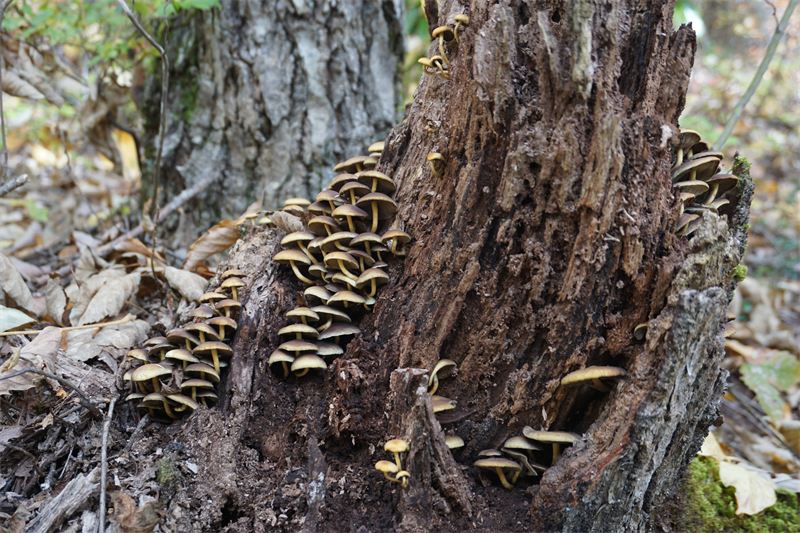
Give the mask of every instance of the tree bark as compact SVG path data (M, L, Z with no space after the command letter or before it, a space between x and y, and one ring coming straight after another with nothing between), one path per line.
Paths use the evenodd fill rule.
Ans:
M348 154L364 152L371 143L383 139L398 120L402 99L400 83L404 46L403 22L404 4L399 0L346 0L334 3L299 0L272 2L225 2L222 10L198 11L171 21L168 51L171 66L169 96L168 129L164 144L161 204L211 175L216 179L203 194L186 206L180 221L169 220L168 233L175 244L191 244L202 229L212 226L222 218L236 218L254 200L263 200L265 209L279 209L287 198L313 196L333 175L332 166ZM146 124L143 201L150 197L159 123L160 69L156 66L146 85L144 95Z
M267 368L266 359L279 343L277 334L303 287L287 269L270 261L279 248L280 230L254 229L231 253L229 264L246 271L248 287L223 400L218 410L197 412L181 430L203 471L190 489L203 507L192 513L206 530L299 530L307 520L319 531L564 531L647 531L661 524L658 510L675 491L683 471L715 420L727 373L719 367L724 354L722 320L736 282L732 275L744 250L752 186L745 163L732 169L742 178L726 212L707 214L691 239L674 235L679 206L670 181L670 162L695 50L694 32L686 26L672 32L672 2L542 2L473 0L468 6L448 0L439 8L439 24L452 24L454 14L467 13L471 22L447 48L451 78L425 76L405 121L391 132L377 168L396 179L399 213L390 225L414 236L406 258L389 261L390 284L380 289L374 310L357 321L362 332L323 375L284 379ZM471 466L480 450L498 447L525 427L576 432L581 435L529 489L507 490ZM571 371L590 365L614 365L629 372L609 393L561 387L560 379ZM405 464L411 476L408 490L385 480L373 467L390 438L406 438L412 445ZM456 377L442 381L438 393L458 402L454 413L436 418L424 390L428 372L444 357L459 364ZM425 157L439 151L446 159L441 180L433 175ZM443 446L444 433L461 435L467 446L453 453ZM650 321L645 340L635 341L634 326ZM323 501L310 493L324 486Z

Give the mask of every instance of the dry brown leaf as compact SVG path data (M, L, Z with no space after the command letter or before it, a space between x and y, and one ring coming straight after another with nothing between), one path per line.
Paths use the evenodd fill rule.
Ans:
M245 212L241 215L237 221L237 225L246 224L248 215L255 215L261 211L262 204L263 203L259 200L249 205Z
M57 276L48 279L46 287L46 295L45 293L47 312L54 322L60 326L64 327L63 319L67 303L67 298L61 283L61 278Z
M275 225L287 234L300 231L304 231L304 227L301 219L289 213L282 211L278 211L269 216L270 218Z
M118 522L121 533L151 533L161 518L161 514L159 508L161 504L156 500L149 502L141 507L137 507L135 501L128 495L120 491L114 498L114 519Z
M214 226L208 230L207 234L202 236L191 245L183 269L189 271L193 271L198 264L214 254L225 251L238 241L239 235L236 221L227 219L221 221L219 225Z
M202 277L192 272L175 268L170 266L166 266L164 272L166 278L171 288L175 289L188 300L193 301L198 301L205 291L208 282Z
M710 432L705 439L700 451L698 455L713 457L718 463L725 460L726 456L713 433Z
M141 319L116 326L103 327L98 330L93 329L73 330L65 333L67 343L66 354L67 358L84 362L94 358L98 358L105 362L115 373L119 359L136 345L147 339L147 334L150 328L149 324Z
M22 98L28 98L37 100L45 98L36 88L26 81L13 71L7 69L2 71L3 91L4 92L10 95Z
M19 363L7 372L3 372L0 376L4 374L12 374L26 368L34 367L57 375L56 358L62 338L62 329L50 326L43 329L41 333L30 343L21 349ZM31 388L41 381L42 377L33 373L28 373L0 381L0 395L9 393L13 391L23 391Z
M122 277L126 275L125 268L121 265L117 265L103 270L94 275L83 280L79 287L76 283L70 284L65 290L66 296L73 305L73 307L70 312L70 321L73 325L77 325L75 320L84 313L93 297L108 280Z
M105 318L119 314L127 301L139 288L141 277L137 270L125 276L110 279L95 293L84 312L75 320L72 313L70 314L71 322L76 326L96 323Z
M16 309L13 309L0 305L0 332L8 331L25 325L34 323L36 321L26 314Z
M114 246L115 250L123 252L131 252L143 255L149 258L153 257L152 249L151 249L146 246L138 239L127 239L120 242ZM159 261L166 263L165 259L157 252L155 254L155 258Z
M19 437L22 432L23 426L16 425L14 426L4 427L0 433L0 452L5 451L5 444L9 444L11 440Z
M775 504L777 500L775 483L770 480L764 479L756 473L746 469L739 465L732 464L726 461L719 463L719 473L721 482L728 487L734 486L737 505L736 515L744 514L753 515Z
M28 55L27 51L27 47L21 46L18 53L18 62L15 66L19 76L33 86L51 103L59 107L64 104L64 99L58 92L51 80L36 66Z
M24 281L21 275L5 254L0 253L0 287L5 294L7 299L9 298L20 308L30 313L34 316L38 316L36 307L31 293Z
M85 280L99 271L109 268L109 264L101 258L95 255L91 248L85 245L77 244L80 251L80 257L76 263L74 270L75 278L81 281Z

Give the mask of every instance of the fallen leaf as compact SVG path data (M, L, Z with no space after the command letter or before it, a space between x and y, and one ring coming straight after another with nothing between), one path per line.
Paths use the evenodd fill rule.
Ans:
M49 278L47 282L45 296L46 300L47 314L60 326L64 327L63 318L67 303L67 298L61 283L61 278L57 276L53 278Z
M105 318L118 315L129 298L138 290L141 279L141 274L135 271L123 277L109 279L94 295L85 311L77 321L72 320L72 324L79 325L94 324Z
M0 332L4 332L30 324L37 322L23 312L16 309L13 309L0 305Z
M102 358L116 372L116 364L112 361L117 361L133 347L147 339L147 334L150 328L149 324L141 319L116 326L103 327L98 330L92 329L87 329L67 331L66 336L67 346L65 351L68 358L84 362L94 358ZM103 354L109 356L111 363Z
M150 533L158 523L161 518L160 508L161 504L156 500L149 502L141 507L137 507L135 501L129 496L123 492L119 492L114 499L114 518L118 522L121 533Z
M237 221L237 225L240 225L246 223L249 215L256 215L261 211L262 203L260 200L258 200L249 205L245 212L241 215Z
M5 254L0 254L0 287L8 299L9 298L19 307L35 316L37 315L36 308L32 295L21 275Z
M301 219L289 213L282 211L278 211L269 216L273 223L279 228L287 234L300 231L304 231L304 227Z
M190 247L183 269L191 272L198 264L214 254L222 252L226 250L236 243L239 237L239 233L236 221L227 219L209 229L207 233L194 242Z
M713 433L709 432L705 439L700 451L697 455L708 456L714 458L719 463L725 460L726 456Z
M751 515L756 514L773 505L777 502L776 487L772 481L763 478L756 473L748 470L739 465L732 464L724 460L719 466L720 481L727 487L734 487L737 504L736 515L746 514Z
M14 72L10 70L2 70L3 92L13 96L38 100L39 99L43 99L44 97L36 88L24 80Z
M198 301L205 291L208 282L202 277L192 272L185 270L175 268L167 265L164 272L169 286L182 294L187 300L194 301Z
M48 326L30 343L21 349L19 363L8 372L3 372L0 376L17 372L26 368L34 367L57 375L56 358L62 338L62 329ZM27 373L0 381L0 394L7 394L13 391L22 391L30 389L43 379L39 374Z
M5 451L5 444L9 444L11 440L20 437L24 426L14 425L16 426L4 427L0 432L0 452Z
M152 249L148 248L138 239L126 239L113 246L115 250L123 252L132 252L143 255L148 258L153 257ZM155 258L163 263L166 263L165 259L157 252L155 254Z
M107 268L84 280L80 285L73 283L65 290L68 299L72 302L73 306L70 312L70 322L74 325L78 325L76 321L83 315L88 308L91 301L95 295L109 280L124 277L126 274L124 267L115 265L113 268Z

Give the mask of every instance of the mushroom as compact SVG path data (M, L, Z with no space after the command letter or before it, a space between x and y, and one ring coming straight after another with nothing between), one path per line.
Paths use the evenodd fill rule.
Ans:
M439 38L439 50L443 59L449 68L450 63L445 53L444 48L444 42L450 42L455 38L455 34L453 30L447 26L441 26L434 29L432 33L432 38Z
M645 339L649 325L649 321L636 326L633 331L634 336L637 340L641 341Z
M160 386L159 377L171 374L171 370L159 364L150 363L141 366L132 372L131 376L131 380L136 383L143 383L148 381L152 381L153 392L159 392L161 388Z
M358 199L370 193L371 191L369 187L357 181L350 181L342 186L338 193L343 196L349 197L349 204L355 205Z
M283 264L289 264L297 277L302 281L310 285L314 285L314 281L308 278L300 272L297 264L302 264L308 266L312 264L312 261L302 252L298 250L293 250L283 250L277 253L274 258L274 261Z
M317 322L320 320L319 314L313 310L307 307L301 306L287 312L286 316L290 318L299 318L302 324L308 325L308 321Z
M191 389L191 399L197 402L197 388L213 389L213 384L207 380L196 378L185 380L180 385L182 391L185 389Z
M276 363L280 362L282 365L284 373L283 377L285 378L288 377L289 372L289 368L288 364L294 363L295 358L284 351L280 349L276 349L270 356L268 360L268 366L271 366Z
M372 218L371 232L374 233L377 229L379 220L386 220L391 218L397 213L398 207L397 203L384 193L376 192L367 194L358 200L357 206L363 209L371 208Z
M284 203L284 207L297 206L303 208L307 207L312 203L308 199L304 198L288 198Z
M245 276L245 273L238 269L227 269L221 276L221 280L225 280L231 277L238 277L240 278Z
M447 367L456 366L455 362L449 359L442 359L437 362L430 376L428 385L429 389L429 394L434 395L438 387L438 381L439 381L437 376L438 372Z
M229 277L222 282L220 286L225 289L230 289L232 293L234 300L241 300L238 296L237 290L245 286L244 281L237 277Z
M384 450L393 453L398 470L402 470L402 467L400 457L400 453L406 453L409 449L409 443L401 439L392 439L385 443Z
M234 332L237 328L237 322L231 318L222 316L217 316L219 317L214 317L207 320L206 323L209 326L214 326L218 328L219 332L218 336L220 340L224 340L227 335L225 328L229 328ZM231 336L234 334L232 332Z
M328 253L325 259L325 266L330 269L338 267L339 270L349 278L354 281L358 279L358 276L352 273L349 269L358 269L359 266L357 261L349 253L340 251Z
M334 318L340 321L350 323L351 320L348 314L339 309L325 305L320 305L311 309L319 315L321 320L325 320L326 321L315 328L321 332L327 329L332 323Z
M378 286L387 284L389 281L389 276L381 270L376 268L369 268L362 273L356 280L356 287L359 289L363 289L369 284L370 288L366 295L367 298L375 296Z
M469 25L470 20L468 16L464 14L457 14L454 18L456 24L453 30L456 42L458 43L459 41L458 35L458 31L461 26L465 26L465 27Z
M167 397L163 395L159 392L154 392L149 394L142 399L142 403L149 407L148 402L150 404L154 403L156 404L161 403L166 413L170 418L175 419L179 418L172 410L168 402Z
M551 443L553 447L553 451L552 464L554 465L559 454L561 444L572 444L581 436L573 432L550 431L537 431L526 425L523 429L523 435L528 438L538 442Z
M392 240L391 252L396 256L405 256L406 254L405 244L410 243L411 237L406 232L399 230L390 230L383 235L381 239L385 244L388 240Z
M490 457L478 460L473 465L480 468L495 470L498 475L503 486L508 489L512 489L522 467L514 461L501 457ZM515 473L510 484L506 478L502 469L512 469Z
M216 305L216 307L223 312L226 317L230 318L238 312L241 307L241 303L239 301L231 299L220 300Z
M433 412L436 413L441 412L447 410L453 410L456 406L456 402L453 400L439 396L433 395L431 398Z
M738 183L738 177L732 174L715 174L706 181L710 188L707 196L703 201L704 204L710 204L719 196L736 187Z
M324 360L315 354L305 354L296 358L291 367L291 371L294 372L296 377L301 377L307 374L312 369L326 369L327 365Z
M435 162L440 162L444 165L445 160L444 156L440 153L436 152L433 152L428 155L426 159L430 164L431 169L434 175L441 180L442 176L436 169L435 166Z
M369 146L368 151L368 152L381 154L383 152L385 145L385 141L378 141L380 142L376 142Z
M216 302L223 300L227 298L225 295L215 292L208 292L203 294L198 301L202 304L206 304L214 306Z
M465 443L461 437L453 435L449 435L445 437L445 443L449 449L454 449L463 447Z
M206 337L210 340L221 340L216 330L212 327L204 322L194 322L184 326L184 329L188 332L197 334L201 343L206 341ZM213 315L218 316L216 312Z
M350 232L357 232L356 225L356 221L370 217L363 209L351 204L345 204L338 207L332 212L332 216L334 219L343 218L347 220L348 225Z
M175 361L180 361L182 364L182 368L185 369L189 363L199 363L199 359L192 354L189 350L182 348L178 348L170 351L165 354L165 359L171 359Z
M316 262L319 260L314 257L308 249L307 246L315 237L313 233L306 231L298 231L286 235L280 242L281 246L288 249L300 249L312 262Z
M605 384L600 380L607 379L618 379L628 375L625 370L617 367L607 366L590 366L567 374L561 381L562 386L568 386L581 384L587 382L593 383L593 387L603 392L608 392L612 389Z
M325 340L332 339L338 343L340 337L342 337L359 334L360 330L357 326L347 323L334 323L319 334L319 340Z
M167 339L169 343L172 343L177 345L184 344L187 350L192 350L192 345L196 345L200 344L200 339L194 335L182 328L176 328L171 330L167 334Z
M217 341L208 341L199 345L193 349L193 354L211 354L214 365L214 369L218 374L220 370L219 356L224 355L229 356L233 353L231 348L225 343Z
M288 335L295 335L297 340L302 340L304 335L305 336L316 340L320 333L314 327L303 324L291 324L280 329L278 333L279 336Z
M389 476L390 473L397 474L400 472L399 468L393 463L391 461L381 460L376 463L375 467L378 471L382 472L387 480L400 483L405 488L406 486L405 479L399 479L393 478Z

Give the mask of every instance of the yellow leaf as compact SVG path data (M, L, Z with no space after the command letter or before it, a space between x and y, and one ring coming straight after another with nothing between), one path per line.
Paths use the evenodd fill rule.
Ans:
M186 259L183 269L191 272L198 264L214 254L225 251L238 241L239 233L236 221L227 219L221 221L218 225L214 226L208 230L207 234L202 236L192 244Z
M722 450L720 445L713 434L710 431L705 440L698 455L708 456L714 458L719 464L725 460L726 456Z
M728 487L734 487L737 504L736 515L744 514L753 515L775 504L777 500L775 484L770 480L764 479L757 474L738 465L724 461L719 464L719 471L721 482Z

